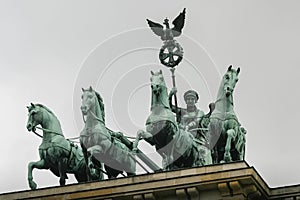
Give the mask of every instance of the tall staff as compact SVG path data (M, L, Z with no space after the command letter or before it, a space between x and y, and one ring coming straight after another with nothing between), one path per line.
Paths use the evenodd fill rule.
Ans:
M162 42L163 40L163 45L160 50L159 54L159 58L162 64L170 68L170 70L172 75L172 79L173 87L176 87L175 76L175 67L182 61L183 57L183 49L180 45L174 38L180 36L184 25L185 17L185 7L182 12L173 20L172 24L175 25L171 29L169 25L169 20L166 18L163 23L165 26L165 28L160 24L147 19L147 21L150 27L155 34L161 37ZM174 98L176 110L178 110L176 93L175 92L174 97ZM176 112L176 117L177 121L180 121L178 114L180 113Z
M176 109L176 119L178 123L180 121L179 117L180 118L178 110L177 95L175 92L174 97L174 101ZM175 79L175 68L176 67L170 69L170 70L172 74L172 80L173 88L177 87L176 86Z

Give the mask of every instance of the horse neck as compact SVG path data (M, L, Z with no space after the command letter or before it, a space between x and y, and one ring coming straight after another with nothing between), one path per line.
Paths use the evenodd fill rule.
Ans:
M215 108L213 114L216 113L234 113L233 106L233 97L232 92L230 96L226 97L225 91L224 88L224 82L223 80L219 88L216 102L215 103Z
M43 141L47 141L51 140L52 137L59 135L63 137L64 137L62 131L60 123L57 118L53 114L48 112L48 111L43 108L42 107L43 111L43 120L41 124L40 124L42 128L46 129L47 130L43 130Z
M85 127L88 128L93 128L97 126L98 125L105 126L105 123L102 111L101 111L100 106L97 101L95 104L95 105L91 111L87 114Z
M166 86L162 86L162 91L158 94L154 94L153 90L152 92L151 107L152 109L154 105L155 106L159 105L163 107L163 108L170 109L170 107L168 97L167 90Z

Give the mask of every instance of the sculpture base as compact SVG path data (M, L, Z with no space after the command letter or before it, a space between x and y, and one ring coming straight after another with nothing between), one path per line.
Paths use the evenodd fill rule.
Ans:
M300 199L300 185L294 186L276 188L270 189L254 168L249 166L246 162L236 162L232 163L214 165L166 172L162 172L151 174L138 175L133 177L116 179L90 183L80 184L75 184L62 187L54 187L31 191L25 191L3 194L0 195L0 199L118 199L122 200L133 199L137 200L150 199L186 199L233 200L237 199L241 200L248 199L252 199L256 200L263 199Z

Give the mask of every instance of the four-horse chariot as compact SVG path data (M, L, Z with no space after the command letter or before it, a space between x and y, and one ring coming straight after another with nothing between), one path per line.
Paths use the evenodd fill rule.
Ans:
M196 129L188 129L186 125L180 123L179 115L172 112L168 90L161 70L157 72L151 72L151 110L146 122L145 130L138 130L136 137L131 142L123 133L113 131L106 127L104 105L101 95L91 87L83 89L81 111L85 125L78 138L80 146L76 145L64 137L59 121L51 110L41 104L31 104L28 108L28 116L27 129L44 139L39 147L40 161L28 163L28 182L31 189L36 189L37 185L33 180L32 173L33 168L48 169L59 177L60 185L64 185L67 178L67 173L74 173L78 182L99 181L104 179L104 173L110 179L122 175L132 176L136 174L136 165L140 165L144 170L148 172L144 164L153 171L168 170L198 166L210 165L210 164L243 160L245 153L245 135L246 131L240 124L234 111L233 92L238 79L240 68L236 69L229 66L221 81L216 101L210 104L210 111L207 115L202 114L193 122ZM170 68L172 75L173 88L175 88L175 67L183 60L183 49L173 38L180 36L184 25L185 9L172 21L174 27L170 29L168 19L164 20L165 30L161 24L147 20L152 31L161 38L164 43L160 51L159 58L162 64ZM143 139L155 148L157 152L162 158L162 170L138 148L138 142ZM36 128L43 130L43 137L36 132ZM175 108L177 108L177 98L174 94ZM143 161L143 165L139 160Z

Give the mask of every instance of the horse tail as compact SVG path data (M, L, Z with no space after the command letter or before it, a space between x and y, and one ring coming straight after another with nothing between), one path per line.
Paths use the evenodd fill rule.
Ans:
M245 137L246 131L243 127L239 126L237 128L237 135L235 147L237 151L241 154L242 153L244 153L244 150L246 139Z

